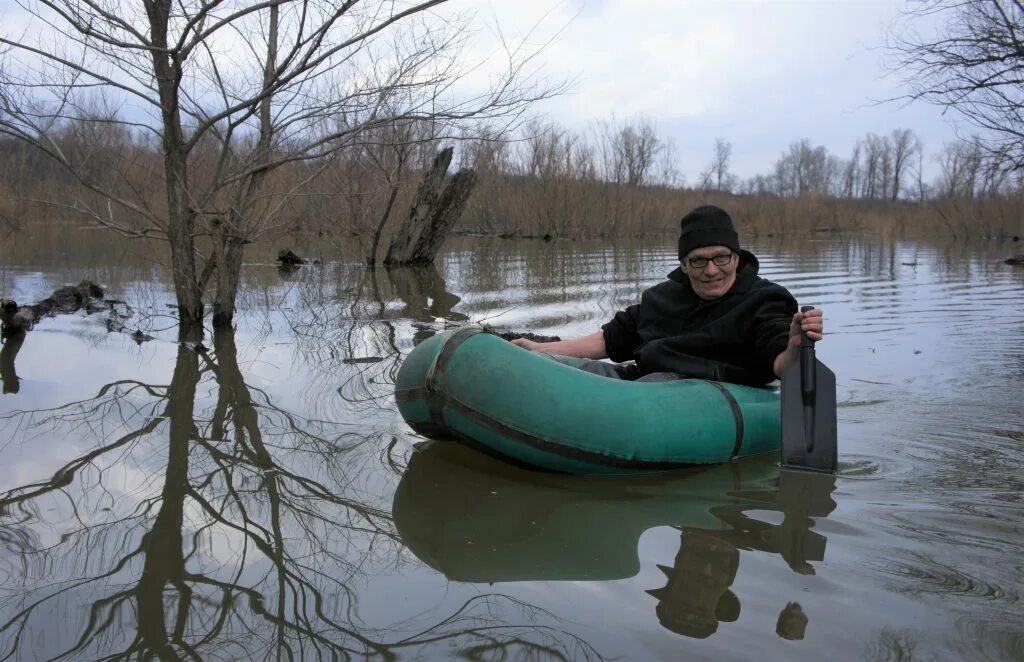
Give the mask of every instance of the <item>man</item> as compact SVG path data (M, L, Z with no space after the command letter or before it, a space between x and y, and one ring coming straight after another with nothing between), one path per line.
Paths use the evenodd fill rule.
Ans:
M821 310L798 313L795 298L784 288L757 276L759 264L755 256L741 248L729 213L716 206L700 206L682 218L679 245L680 267L668 275L668 280L643 292L640 303L617 313L601 330L588 336L560 342L539 343L523 339L513 340L518 346L547 355L593 359L611 358L615 362L635 361L635 365L622 366L589 360L580 368L610 377L654 381L690 377L761 386L776 379L798 358L802 330L813 340L822 340L823 326Z

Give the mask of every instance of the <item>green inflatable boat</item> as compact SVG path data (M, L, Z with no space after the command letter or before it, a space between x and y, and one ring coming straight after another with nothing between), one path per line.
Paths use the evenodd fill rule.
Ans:
M401 414L415 431L429 438L458 440L519 463L563 473L586 474L661 471L694 464L716 463L780 449L780 399L777 391L695 379L648 383L616 380L588 373L525 350L478 328L463 328L436 335L417 345L401 365L396 382L396 398Z

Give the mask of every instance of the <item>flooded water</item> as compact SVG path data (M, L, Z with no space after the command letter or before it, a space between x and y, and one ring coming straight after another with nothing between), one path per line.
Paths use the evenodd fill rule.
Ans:
M756 243L764 275L788 286L800 301L824 308L828 334L817 355L838 374L840 471L836 478L781 472L774 457L757 457L714 467L635 477L571 477L524 471L451 443L425 443L404 426L390 392L397 368L414 343L445 328L475 323L570 337L590 332L674 268L674 240L610 244L458 239L435 269L386 273L313 247L325 264L284 273L259 253L246 268L237 331L195 349L176 346L168 274L161 247L119 242L107 235L77 231L71 241L43 234L1 242L0 295L32 303L62 284L88 278L104 284L126 331L140 330L156 339L137 344L127 332L108 332L107 313L53 317L3 346L0 433L0 659L93 659L116 657L248 659L381 657L423 659L1024 659L1024 511L1024 270L1001 264L1016 244L930 245L858 239Z

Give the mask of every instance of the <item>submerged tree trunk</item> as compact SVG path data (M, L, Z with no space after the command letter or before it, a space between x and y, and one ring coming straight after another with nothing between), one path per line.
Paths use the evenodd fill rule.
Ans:
M260 131L256 149L254 166L241 183L234 201L233 211L224 218L218 218L211 226L214 242L214 254L216 274L213 308L213 326L215 330L230 330L235 312L235 302L240 281L243 253L251 221L246 215L255 213L254 200L259 197L267 176L275 134L275 127L272 114L273 88L277 75L278 31L280 15L279 6L273 4L269 9L269 18L267 38L267 51L263 75L263 89L265 93L258 105L258 112Z
M194 238L195 214L188 203L188 186L187 153L181 122L179 91L182 75L180 55L170 50L168 36L172 4L169 0L159 0L146 5L153 48L151 52L157 89L159 94L163 128L162 137L165 182L168 207L167 230L171 253L172 272L179 315L179 341L196 341L202 338L203 309L202 294L196 272Z
M240 275L245 241L232 231L232 225L215 220L211 224L214 243L212 260L215 266L216 274L213 305L213 326L215 330L231 328L235 309L235 302L240 281Z
M392 241L384 261L386 266L432 263L448 234L461 215L469 195L476 181L476 176L472 170L461 170L452 177L448 185L444 186L445 177L452 158L453 149L449 147L439 152L417 190L412 209Z
M190 211L182 209L176 210L171 209L169 221L169 235L172 271L179 316L179 341L199 341L203 335L204 306L201 292L196 275L195 251L193 235L194 220Z
M381 240L386 225L399 192L399 184L396 182L390 184L389 198L374 233L367 262L371 266L377 264Z

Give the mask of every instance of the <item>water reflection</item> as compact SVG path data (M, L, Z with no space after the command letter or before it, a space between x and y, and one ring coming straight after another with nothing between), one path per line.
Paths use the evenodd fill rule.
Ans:
M385 270L387 280L393 293L404 303L404 307L399 311L402 316L418 321L432 322L440 317L454 322L465 321L469 317L452 309L461 302L461 298L450 291L445 280L436 265L424 265L390 268Z
M735 621L740 611L740 601L729 589L735 579L740 559L739 550L778 553L795 573L815 575L815 568L808 562L825 560L826 537L812 530L815 517L825 517L835 509L835 503L830 496L835 486L835 476L780 470L777 484L766 490L750 484L733 486L730 496L743 498L753 503L712 505L709 512L726 527L712 530L688 526L681 527L680 549L672 567L659 566L668 579L665 587L647 592L659 599L657 611L660 623L672 631L694 637L707 637L716 631L719 622ZM787 639L802 639L808 621L798 603L788 603L780 615L776 633ZM749 514L751 510L762 516L765 511L781 512L784 517L780 525L771 524Z
M247 391L229 395L230 351L219 339L198 360L192 415L194 437L174 448L187 451L183 497L164 487L180 483L182 461L172 459L169 408L177 347L158 341L139 348L90 319L48 320L21 348L7 340L0 350L3 387L21 391L0 401L0 658L97 657L129 649L139 636L140 595L164 580L164 630L146 635L147 650L194 648L202 658L286 657L276 640L301 655L333 657L341 644L386 656L447 657L493 645L493 654L583 657L593 650L566 629L622 659L684 656L725 659L748 656L753 638L764 658L790 657L798 638L803 655L827 658L838 650L876 658L1022 659L1021 563L1006 563L1021 547L1024 344L1023 269L1001 264L1010 252L1005 244L889 242L872 238L758 240L764 274L826 310L834 330L820 352L840 378L840 432L844 453L842 512L825 516L780 506L786 486L776 468L741 462L737 481L691 477L671 483L548 482L552 477L516 478L510 488L493 476L451 470L434 480L451 494L455 479L467 482L467 504L440 498L420 528L389 513L410 446L418 441L394 410L390 380L413 343L462 320L570 337L591 332L676 265L671 242L515 242L455 236L437 271L416 274L365 268L358 256L325 255L322 268L303 268L283 281L272 260L279 246L253 247L240 293L235 383ZM66 282L91 278L138 311L147 334L169 338L170 270L160 251L95 232L67 233L42 227L5 252L18 259L0 264L0 295L33 302ZM684 619L718 630L703 641L682 638L660 625ZM176 525L179 509L181 558L148 542L169 538L156 523ZM415 560L395 538L399 532L427 562L468 583L453 583ZM814 580L786 568L823 573L824 531L829 532L827 576ZM530 578L627 579L619 582L530 582ZM491 507L493 526L464 513ZM450 543L462 521L466 550ZM420 473L418 452L402 490ZM146 617L151 624L162 604L153 598ZM418 512L408 493L395 506ZM710 574L701 579L694 565L707 560ZM503 490L518 496L520 504L500 500ZM444 506L456 517L448 523L436 511ZM488 588L487 577L512 582ZM373 526L357 515L368 507Z
M330 391L340 396L347 406L346 418L355 412L393 410L393 384L405 350L448 326L467 323L469 317L453 308L462 300L452 292L435 265L395 268L368 268L362 265L335 265L336 271L302 268L295 277L299 282L290 295L293 299L287 313L295 344L297 361L301 361L309 375L330 383ZM328 385L309 383L309 391Z
M797 574L814 574L811 561L823 561L827 539L813 530L814 518L827 516L834 508L835 476L778 470L776 457L758 459L654 476L582 478L522 470L453 443L428 442L418 446L396 490L392 509L400 538L417 557L452 580L481 583L539 580L609 580L634 577L640 569L637 547L641 534L656 526L674 526L680 530L679 550L672 566L658 566L667 578L664 586L646 591L658 600L655 611L662 626L678 634L703 638L717 631L718 623L737 619L741 601L731 590L743 550L780 554ZM801 639L808 620L798 605L785 605L779 619L779 636ZM779 525L761 519L773 511L784 516Z
M438 319L453 323L465 322L470 318L453 309L462 299L448 290L448 286L435 264L417 266L390 268L385 270L387 281L394 296L401 300L404 306L399 312L403 316L412 320L414 329L413 343L418 344L435 334L434 325Z
M180 345L169 385L121 381L104 386L96 397L48 410L5 414L3 425L51 429L56 434L94 430L95 447L63 465L49 479L23 485L0 495L0 520L4 524L2 572L7 578L0 603L0 657L61 659L136 658L176 659L395 656L402 650L419 653L443 645L485 656L600 657L586 642L555 627L548 616L540 626L530 620L534 607L500 594L479 594L444 615L373 628L360 619L355 587L378 564L393 566L401 561L391 514L374 498L365 481L365 464L375 461L380 440L349 426L305 417L278 407L268 393L245 383L232 332L215 334L212 354ZM116 420L118 433L108 434Z
M26 332L22 330L4 334L0 340L3 344L0 350L0 380L3 394L17 394L20 389L20 381L16 373L15 360L25 340Z

